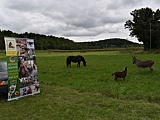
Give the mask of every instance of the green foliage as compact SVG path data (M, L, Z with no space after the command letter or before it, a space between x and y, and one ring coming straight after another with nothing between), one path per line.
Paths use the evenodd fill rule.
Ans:
M147 8L136 9L130 13L133 17L133 20L130 20L126 21L125 26L125 28L129 29L130 33L130 36L134 36L141 42L143 42L145 51L146 50L155 49L159 49L160 47L160 21L159 23L160 17L160 10L158 9L157 8L156 12L152 11L152 9L151 9L147 7Z
M22 34L12 33L14 32L7 30L9 31L4 30L2 31L0 31L0 49L3 50L4 50L5 45L4 44L4 37L12 37L25 38L29 38L34 39L35 43L35 48L38 50L54 49L65 50L75 50L92 49L102 49L110 47L122 47L133 46L137 46L138 44L128 41L124 39L117 38L113 39L104 40L92 42L78 42L78 43L68 39L60 37L50 36L43 35L32 33L28 33L26 32Z
M90 46L96 48L96 49L99 48L97 49L111 48L117 48L115 47L120 48L127 48L133 46L141 46L137 43L134 43L125 39L115 38L111 38L113 39L99 40L101 41L89 42L83 42L88 45L88 48L90 48Z

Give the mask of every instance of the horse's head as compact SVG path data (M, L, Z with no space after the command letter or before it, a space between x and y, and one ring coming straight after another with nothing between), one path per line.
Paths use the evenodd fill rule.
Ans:
M132 60L133 64L136 64L137 58L136 60L135 56L132 56Z
M83 65L86 66L86 61L83 61Z
M86 66L86 62L84 58L85 57L80 56L81 60L82 61L84 66Z
M126 73L128 69L128 67L125 67L124 70Z

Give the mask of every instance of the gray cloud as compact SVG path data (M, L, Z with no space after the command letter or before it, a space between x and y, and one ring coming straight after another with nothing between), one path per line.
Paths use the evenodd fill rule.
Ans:
M22 33L25 32L33 32L41 34L51 35L65 37L71 39L75 41L91 41L110 38L114 37L129 38L129 40L134 39L129 37L129 31L124 29L124 25L127 20L132 19L129 13L135 9L139 9L143 7L150 7L154 10L158 9L160 4L158 0L151 1L149 0L115 0L117 1L109 0L69 0L16 0L12 1L8 0L0 0L1 4L0 5L0 17L1 15L0 29L11 30L14 32Z

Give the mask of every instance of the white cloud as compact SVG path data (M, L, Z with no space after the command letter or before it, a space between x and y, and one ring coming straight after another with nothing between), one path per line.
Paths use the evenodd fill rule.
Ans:
M143 7L149 7L156 11L160 5L159 0L138 0L140 1L134 0L115 0L117 1L109 0L51 0L16 0L12 1L8 0L0 0L0 17L1 15L0 29L11 30L11 31L20 33L27 32L33 32L41 34L52 35L54 36L65 37L75 41L92 41L105 39L112 38L127 38L136 42L137 42L135 38L130 38L128 30L124 29L124 25L127 20L132 19L132 17L130 14L133 10L142 8Z

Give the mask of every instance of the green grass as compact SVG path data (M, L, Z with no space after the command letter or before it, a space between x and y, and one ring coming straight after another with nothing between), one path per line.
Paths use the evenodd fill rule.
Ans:
M79 52L56 52L40 51L36 51L38 68L39 79L40 81L41 93L33 96L22 98L17 101L6 102L4 98L0 100L0 118L6 119L27 119L25 120L31 119L35 120L39 119L60 120L99 120L114 119L118 120L153 119L160 119L159 115L160 113L160 69L159 54L130 54L126 52L128 54L123 54L119 51ZM132 56L135 55L139 59L147 59L151 58L155 61L154 68L154 72L150 74L149 69L143 69L139 72L136 66L132 64ZM79 55L77 54L83 55L87 62L87 67L82 66L79 68L77 68L75 63L73 63L71 68L67 68L65 62L67 56L70 55ZM111 74L116 71L122 71L126 65L129 69L127 75L126 80L119 79L116 82ZM0 53L1 55L0 60L5 58L3 53Z

